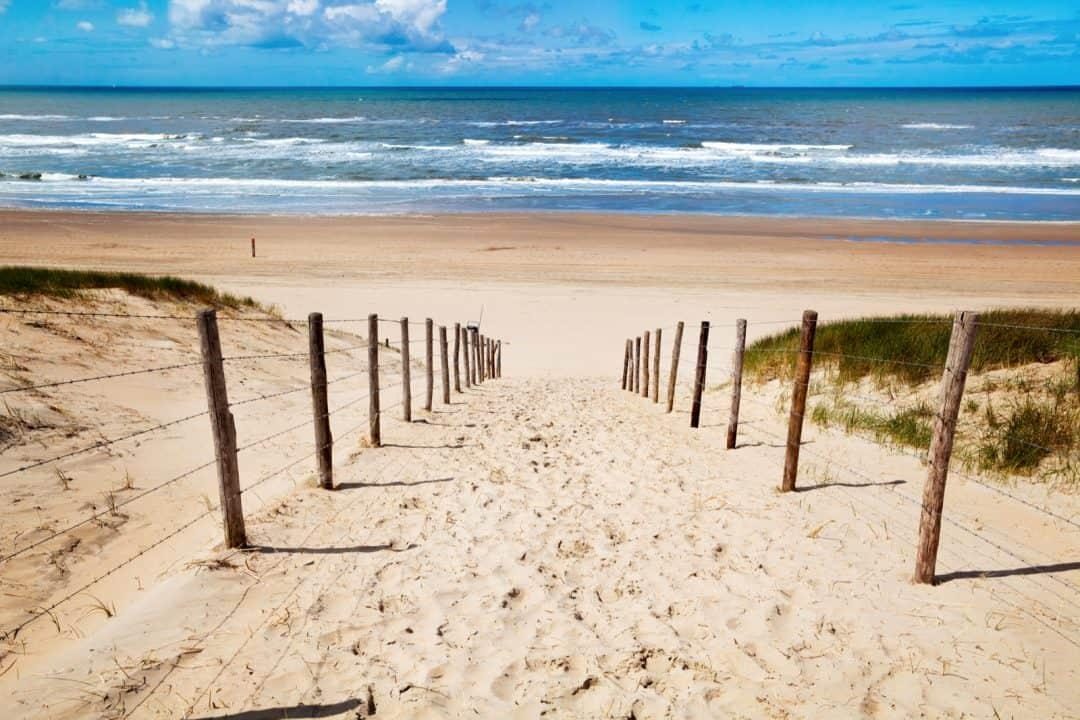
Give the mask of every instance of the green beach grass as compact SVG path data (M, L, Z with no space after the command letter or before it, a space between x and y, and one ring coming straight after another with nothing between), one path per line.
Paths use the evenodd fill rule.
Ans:
M973 377L993 371L1015 370L969 381L957 437L957 456L966 466L1001 476L1026 476L1080 486L1080 311L1021 309L981 312L970 372ZM900 315L820 323L816 332L814 368L819 371L812 386L809 417L816 424L873 437L876 441L922 452L929 447L935 411L936 386L942 374L951 330L951 318L944 315ZM744 364L749 378L756 381L791 378L800 334L795 328L760 339L747 347ZM877 405L845 394L852 385L866 380L886 393ZM1031 365L1054 365L1050 372L1031 377Z
M132 273L91 271L15 266L0 266L0 296L76 298L85 290L119 289L135 296L153 300L165 300L195 303L219 308L242 309L263 309L254 299L225 293L204 284L172 276L155 276Z

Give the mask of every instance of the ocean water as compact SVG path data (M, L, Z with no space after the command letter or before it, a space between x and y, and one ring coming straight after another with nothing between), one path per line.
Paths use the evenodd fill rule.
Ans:
M150 90L0 89L0 206L129 210L351 214L544 210L1058 221L1080 221L1080 89L911 90L678 89L359 89L305 90Z

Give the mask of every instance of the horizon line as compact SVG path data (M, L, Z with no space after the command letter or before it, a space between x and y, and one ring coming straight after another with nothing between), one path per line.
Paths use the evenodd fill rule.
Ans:
M197 85L169 84L165 85L77 84L0 83L0 90L912 90L935 91L962 90L1080 90L1080 84L980 85L752 85L738 84L716 85L648 85L606 84L588 85L527 84L515 85L495 84L485 85L454 84L450 85L429 84L381 85Z

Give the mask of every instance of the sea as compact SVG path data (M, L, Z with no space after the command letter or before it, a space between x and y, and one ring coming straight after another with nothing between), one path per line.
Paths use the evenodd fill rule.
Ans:
M1080 221L1080 88L1039 89L463 88L206 89L0 88L0 207L144 211L299 214L399 214L460 212L557 211L974 220Z

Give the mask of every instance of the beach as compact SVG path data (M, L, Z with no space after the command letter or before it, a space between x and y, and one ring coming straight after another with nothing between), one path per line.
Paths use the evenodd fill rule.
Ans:
M817 309L823 321L886 312L941 312L1009 306L1073 307L1080 281L1080 225L1065 223L984 223L551 213L370 217L224 216L2 211L0 215L0 260L6 263L179 274L276 305L289 317L320 311L328 317L365 317L369 312L422 319L432 312L433 298L445 316L485 321L493 336L506 338L517 374L607 375L619 369L609 350L631 334L676 320L729 324L737 318L748 319L751 339L771 331L777 321L797 321L804 309ZM256 238L257 258L250 258L250 238Z
M911 453L834 429L808 425L798 494L777 493L783 457L787 388L775 381L746 387L738 448L724 449L732 323L745 317L751 340L794 326L807 308L824 321L870 315L1016 307L1075 307L1080 278L1080 227L1054 223L981 223L553 213L358 217L230 216L0 211L0 263L177 275L255 298L285 318L266 323L264 310L222 310L222 353L248 359L226 367L235 410L250 548L224 549L201 377L196 372L195 306L96 291L80 298L5 303L60 315L3 317L10 378L41 383L159 365L179 369L8 397L33 443L17 442L0 469L181 418L166 431L61 463L18 474L5 485L2 546L19 554L4 563L4 626L34 617L0 648L0 686L17 718L419 717L885 717L1069 717L1078 697L1076 595L1080 502L1069 488L1023 482L1001 486L962 473L949 479L937 588L910 583L925 465ZM416 323L480 321L486 335L502 339L505 374L422 411L422 345L413 345L414 421L401 419L399 317ZM618 389L623 342L647 329L664 328L664 374L673 323L687 323L674 412ZM336 492L314 487L310 437L305 318L315 310L327 319ZM383 317L383 448L367 445L366 318ZM700 320L712 322L712 353L701 429L688 428L692 365ZM91 511L96 522L51 536Z

